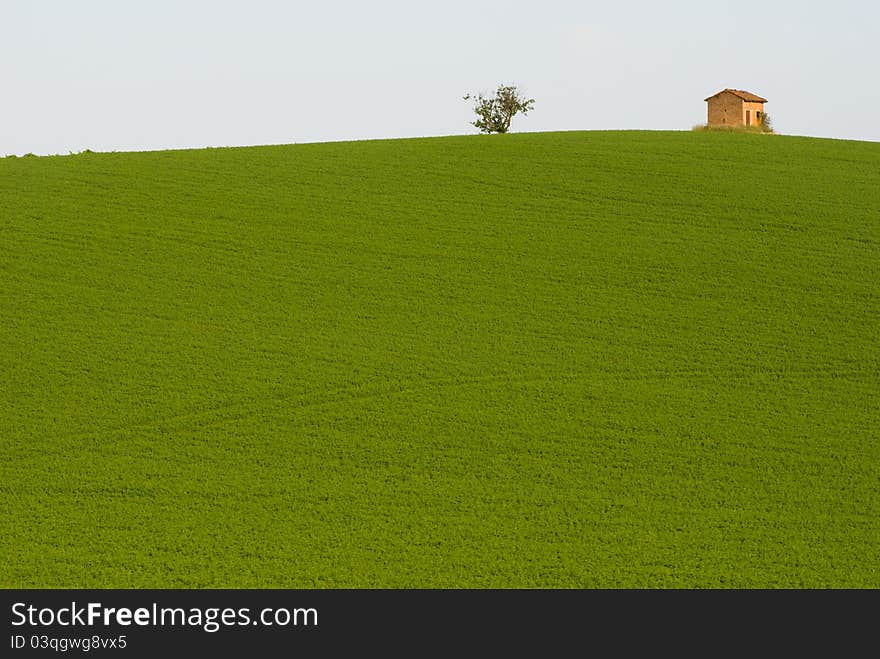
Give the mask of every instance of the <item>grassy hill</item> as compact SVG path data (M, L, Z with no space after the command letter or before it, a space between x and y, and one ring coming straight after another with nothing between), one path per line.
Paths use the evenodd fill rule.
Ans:
M0 159L0 501L0 587L880 587L880 441L880 144L718 133L574 132Z

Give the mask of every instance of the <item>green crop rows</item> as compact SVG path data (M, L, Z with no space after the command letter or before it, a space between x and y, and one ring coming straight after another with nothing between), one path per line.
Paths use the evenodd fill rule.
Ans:
M880 144L717 133L577 132L0 159L0 587L503 587L880 587Z

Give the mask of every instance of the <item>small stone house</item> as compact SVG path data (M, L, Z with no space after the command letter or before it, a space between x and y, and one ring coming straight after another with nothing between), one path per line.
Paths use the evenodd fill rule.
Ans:
M762 124L764 113L764 104L768 100L747 91L731 89L725 89L705 99L708 104L708 126L756 126Z

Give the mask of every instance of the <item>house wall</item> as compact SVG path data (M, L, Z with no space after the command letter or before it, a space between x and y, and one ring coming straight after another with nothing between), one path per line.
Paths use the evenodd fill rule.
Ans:
M751 114L751 125L755 126L758 125L757 118L757 113L765 111L763 110L764 103L747 102L743 102L743 123L745 123L745 112L748 110Z
M725 92L708 100L708 125L713 126L732 126L743 125L745 118L744 102L738 97L728 92Z

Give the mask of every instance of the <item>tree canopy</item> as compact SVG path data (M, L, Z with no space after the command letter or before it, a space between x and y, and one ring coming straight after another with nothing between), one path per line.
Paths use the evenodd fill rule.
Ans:
M521 95L516 86L510 85L500 85L493 96L487 96L482 93L464 95L464 100L474 100L474 111L479 118L471 123L483 133L508 133L512 119L517 114L526 114L534 107L535 99L528 99Z

